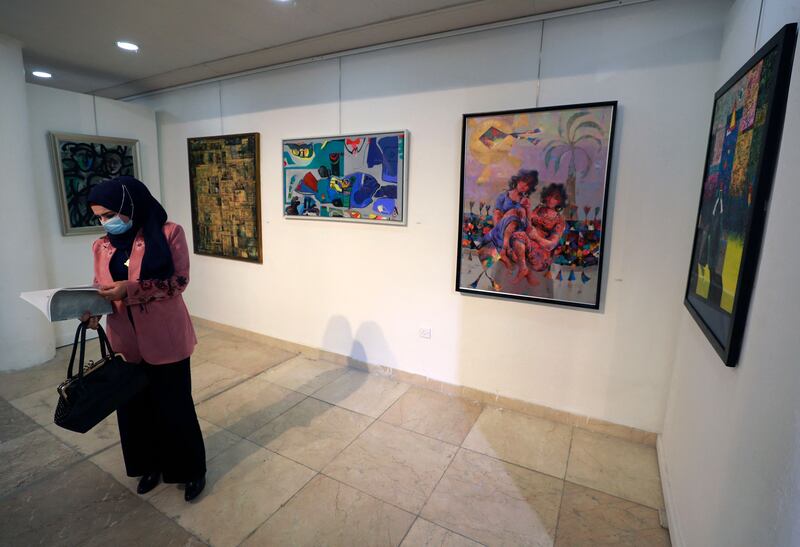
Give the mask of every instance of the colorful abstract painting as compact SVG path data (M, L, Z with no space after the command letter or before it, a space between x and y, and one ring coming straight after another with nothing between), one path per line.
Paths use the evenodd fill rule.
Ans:
M288 218L310 218L393 224L405 224L406 220L408 133L404 131L315 138L283 140L284 215Z
M56 182L60 205L63 235L75 235L91 233L104 233L100 223L90 208L87 199L90 189L95 185L107 179L125 175L139 177L138 140L75 134L50 133L51 147L56 173Z
M194 252L198 254L261 263L262 256L260 212L259 142L259 133L242 134L195 138L188 139L188 146Z
M464 115L463 128L459 248L456 287L458 291L534 300L590 308L599 308L608 181L617 102L606 102L505 112Z
M770 191L782 124L796 34L796 25L789 25L760 50L743 68L717 92L715 99L685 303L728 366L734 366L738 357L761 241L767 199Z

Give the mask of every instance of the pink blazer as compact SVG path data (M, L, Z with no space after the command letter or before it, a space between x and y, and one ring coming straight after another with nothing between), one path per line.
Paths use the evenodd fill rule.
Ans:
M166 222L163 230L170 248L174 264L174 275L168 280L139 280L145 244L141 233L137 234L131 251L127 287L127 299L113 302L114 312L107 317L107 334L115 352L122 353L128 362L144 361L154 365L172 363L183 360L191 355L197 342L192 323L182 295L189 281L189 253L184 232L181 226L171 222ZM115 250L106 236L93 242L94 270L94 284L109 285L114 283L108 266ZM133 320L131 324L126 308L130 309Z

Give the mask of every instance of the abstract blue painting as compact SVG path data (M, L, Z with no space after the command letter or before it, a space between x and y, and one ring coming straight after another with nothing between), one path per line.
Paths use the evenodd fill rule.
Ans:
M283 140L284 216L288 218L310 218L391 224L406 224L408 131Z

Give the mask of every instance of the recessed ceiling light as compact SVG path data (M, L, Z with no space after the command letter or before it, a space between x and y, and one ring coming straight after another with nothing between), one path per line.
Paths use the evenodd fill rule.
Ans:
M130 42L121 41L117 41L116 43L119 48L129 51L138 51L139 47L135 44Z
M32 71L32 75L39 78L43 78L47 79L52 77L52 74L49 73L44 71L37 71Z

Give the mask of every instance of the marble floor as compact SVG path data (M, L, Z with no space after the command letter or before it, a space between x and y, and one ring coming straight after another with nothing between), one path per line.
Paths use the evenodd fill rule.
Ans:
M125 477L114 415L83 436L63 430L52 424L57 385L64 377L67 351L63 347L52 361L27 371L0 374L0 546L59 545L230 546L303 545L356 546L593 545L669 545L669 533L658 524L663 502L655 449L509 410L438 393L372 374L297 355L275 347L206 328L198 328L199 344L192 362L193 390L208 455L207 489L195 503L185 504L180 486L163 484L145 496L135 495L136 479Z

